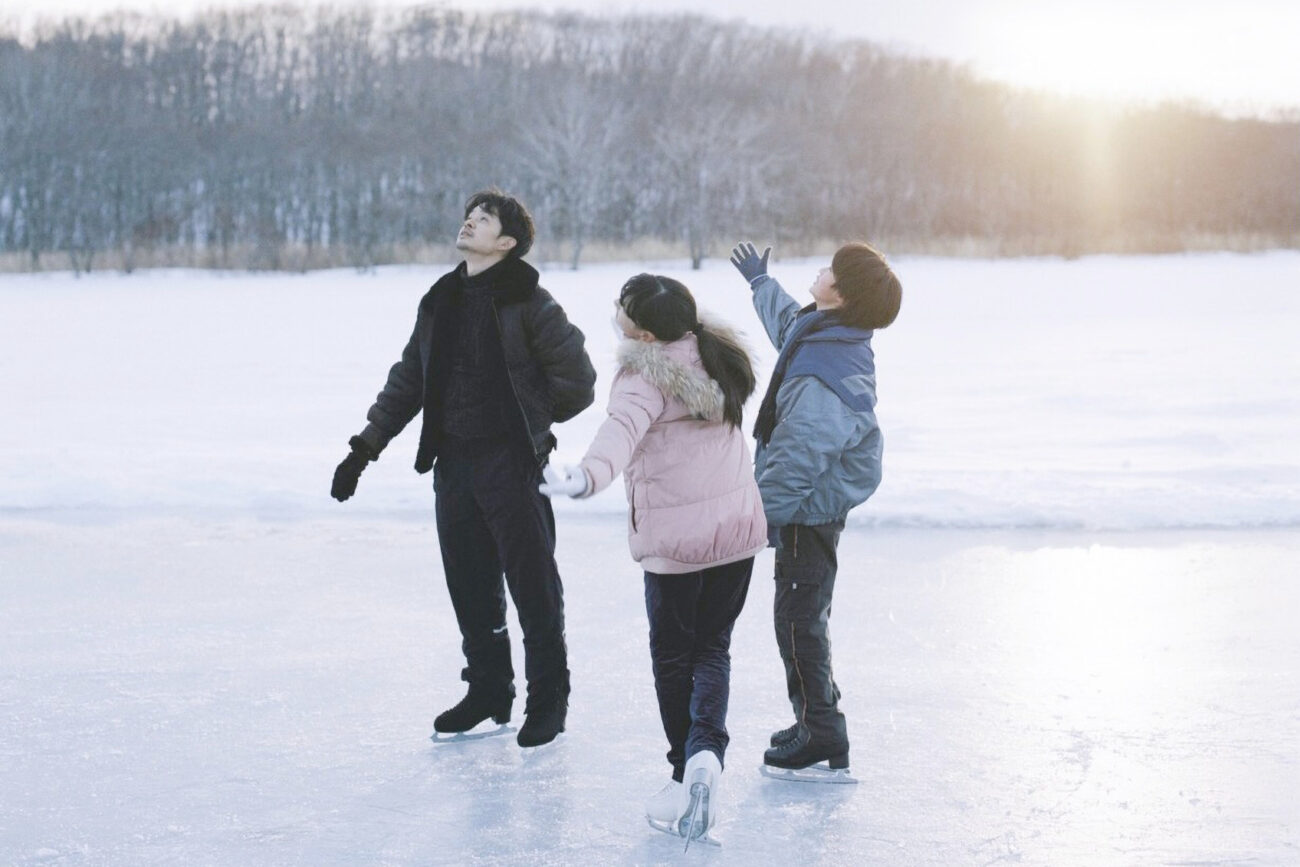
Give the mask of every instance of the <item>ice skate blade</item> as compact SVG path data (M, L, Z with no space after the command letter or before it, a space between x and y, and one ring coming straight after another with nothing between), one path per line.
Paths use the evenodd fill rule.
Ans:
M534 757L547 754L565 741L565 732L560 732L551 740L545 743L533 746L519 746L522 757Z
M686 840L682 852L688 851L691 842L707 834L709 823L709 802L710 796L709 787L702 781L692 783L690 789L690 804L687 814L678 819L678 834ZM700 778L703 772L696 771L696 779Z
M820 763L800 769L784 769L765 764L760 765L760 773L769 778L787 781L820 784L854 785L858 783L858 779L852 776L848 768L831 770L828 764Z
M678 839L682 839L676 827L676 822L670 823L666 823L647 816L647 822L654 829ZM701 843L718 848L722 847L722 842L711 836L711 832L707 832L689 842Z
M436 744L444 744L473 741L514 733L517 729L506 724L502 724L495 728L454 733L434 732L429 739Z

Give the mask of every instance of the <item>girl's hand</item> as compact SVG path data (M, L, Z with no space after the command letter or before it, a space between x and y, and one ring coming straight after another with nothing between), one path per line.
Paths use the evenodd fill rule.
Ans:
M576 498L582 497L588 493L589 485L586 474L580 466L567 465L559 467L548 465L542 470L545 482L539 486L539 491L550 498L561 494Z

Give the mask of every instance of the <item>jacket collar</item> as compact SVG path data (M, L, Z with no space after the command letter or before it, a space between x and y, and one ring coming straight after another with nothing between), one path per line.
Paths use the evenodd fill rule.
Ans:
M508 257L475 277L478 279L490 279L490 287L485 289L499 303L516 303L528 300L535 292L539 284L539 272L528 263L515 257ZM451 271L443 275L431 288L429 295L444 294L447 290L460 287L466 278L466 267L463 260Z
M813 303L800 310L798 330L794 336L798 341L827 341L858 342L870 339L873 334L872 330L859 328L855 326L842 324L834 314L826 311L818 311Z

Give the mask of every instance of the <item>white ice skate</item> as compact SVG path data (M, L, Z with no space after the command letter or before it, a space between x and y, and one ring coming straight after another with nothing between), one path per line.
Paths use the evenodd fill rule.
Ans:
M646 817L649 824L654 828L665 833L676 835L677 831L676 825L679 814L680 793L683 787L681 782L672 780L646 802Z
M717 846L722 845L709 834L717 820L718 798L722 768L717 755L709 750L702 750L691 757L686 764L683 783L678 793L678 804L677 833L686 840L684 851L695 841Z

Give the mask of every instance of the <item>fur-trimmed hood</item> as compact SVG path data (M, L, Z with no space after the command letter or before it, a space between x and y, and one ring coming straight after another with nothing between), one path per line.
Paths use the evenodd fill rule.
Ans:
M722 421L725 404L725 399L720 385L708 376L700 360L697 339L694 334L688 334L676 341L666 343L661 341L647 342L631 339L622 340L617 347L616 356L620 369L640 375L667 395L675 397L694 415L702 419L713 421ZM740 343L737 335L728 327L702 316L701 321L705 328L726 339Z

